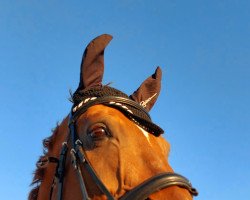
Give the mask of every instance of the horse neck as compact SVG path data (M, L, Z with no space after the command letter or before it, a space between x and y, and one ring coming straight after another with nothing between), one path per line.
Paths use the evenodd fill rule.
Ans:
M66 117L62 122L61 124L57 126L57 127L49 139L48 150L45 156L59 158L60 152L62 145L62 143L66 141L67 140L68 130L68 117ZM57 164L52 162L49 162L44 170L43 176L39 187L38 196L37 200L49 199L50 192L53 182L55 175Z

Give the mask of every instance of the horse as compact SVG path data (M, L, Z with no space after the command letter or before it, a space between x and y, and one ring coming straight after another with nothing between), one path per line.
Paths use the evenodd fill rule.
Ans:
M171 200L190 200L199 193L185 177L174 172L168 162L168 157L170 145L162 136L164 131L152 121L149 112L155 103L160 92L162 72L160 67L156 68L155 72L144 81L132 95L128 95L117 89L102 83L104 68L104 50L113 37L104 33L92 40L87 46L84 52L81 65L79 86L71 96L71 100L73 104L71 111L55 129L50 137L44 139L43 144L45 152L38 160L32 183L33 187L28 196L29 200L109 200Z

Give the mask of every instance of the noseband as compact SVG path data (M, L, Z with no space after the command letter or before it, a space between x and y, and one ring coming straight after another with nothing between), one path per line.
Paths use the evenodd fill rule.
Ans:
M145 109L135 102L129 99L121 97L102 97L98 98L94 97L86 99L76 106L72 108L71 112L69 116L69 139L71 144L71 148L70 152L72 165L77 174L77 176L80 186L83 200L92 200L89 196L80 166L81 164L89 174L102 193L105 194L108 200L115 200L115 199L106 187L98 176L93 168L87 158L81 141L78 136L75 126L76 120L90 107L94 105L101 104L116 108L126 113L129 118L139 125L141 125L140 120L134 117L132 111L127 107L132 107L144 113L144 114L148 119L146 120L151 120L149 115ZM196 190L186 178L176 173L168 172L164 173L161 173L152 177L148 179L131 190L121 197L120 200L142 200L148 198L148 196L162 189L172 186L178 186L187 189L191 195L197 196L199 194ZM53 189L55 184L58 184L57 200L63 200L63 184L65 164L68 148L67 142L64 142L61 151L59 159L57 161L57 168L53 185L51 188L50 199L52 199Z

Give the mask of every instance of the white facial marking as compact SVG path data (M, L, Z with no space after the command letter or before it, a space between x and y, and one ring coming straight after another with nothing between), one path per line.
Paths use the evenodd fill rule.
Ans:
M152 144L150 142L149 133L142 128L140 126L136 125L142 132L147 139L150 144Z

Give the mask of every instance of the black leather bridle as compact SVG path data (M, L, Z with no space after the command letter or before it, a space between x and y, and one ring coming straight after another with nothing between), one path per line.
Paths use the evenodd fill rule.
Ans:
M82 142L79 138L75 128L76 120L90 107L97 104L103 104L111 107L110 102L114 102L119 106L131 106L135 107L148 115L147 111L144 110L140 105L133 101L129 99L120 97L115 97L105 97L97 98L93 97L86 100L80 105L73 107L69 116L69 138L71 145L70 156L71 154L71 160L73 167L76 172L77 176L80 186L83 200L91 200L89 196L80 166L81 166L86 170L100 190L104 194L105 194L108 200L115 200L115 199L106 187L98 176L88 160L84 151ZM197 191L186 178L176 173L167 172L158 174L148 179L123 195L119 200L142 200L146 199L150 195L165 188L172 186L178 186L187 189L191 195L195 196L199 195ZM57 200L63 200L63 184L65 165L68 148L67 142L63 142L61 152L59 158L56 162L57 162L57 168L54 181L50 193L50 199L52 199L53 189L56 184L58 188L57 191Z

